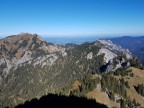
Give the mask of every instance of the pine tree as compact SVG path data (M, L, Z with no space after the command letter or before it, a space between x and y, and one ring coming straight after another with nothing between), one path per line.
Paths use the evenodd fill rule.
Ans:
M121 98L120 108L126 108L126 102L122 99Z

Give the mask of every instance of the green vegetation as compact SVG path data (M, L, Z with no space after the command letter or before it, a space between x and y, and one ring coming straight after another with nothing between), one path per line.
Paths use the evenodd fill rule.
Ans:
M102 91L105 91L111 93L109 95L110 99L114 100L113 95L115 94L119 94L119 95L124 97L125 99L127 96L125 83L123 78L121 79L120 80L120 81L115 78L110 74L105 74L107 75L102 75L101 83L102 89Z
M129 76L133 77L134 75L132 72L132 70L128 70L128 68L126 66L125 68L121 68L117 69L114 73L114 75L118 76L121 75L122 77L125 76Z
M136 86L135 88L138 93L142 96L144 96L144 84L138 84L137 88Z
M82 82L81 91L82 91L86 92L91 91L95 88L96 88L96 86L99 82L100 84L100 78L98 77L94 78L96 79L91 79L87 77L83 79Z
M79 86L79 88L71 91L70 94L70 95L83 96L87 93L95 89L98 83L100 83L100 78L98 77L94 78L96 79L91 79L89 75L87 78L86 76L83 80L79 81L81 82L81 86Z
M36 59L37 57L47 55L48 53L41 49L36 49L36 52L31 55Z
M126 108L126 101L122 99L121 98L120 104L120 108Z
M129 60L132 67L141 68L139 69L144 69L144 66L142 65L138 59L134 58Z
M102 65L103 57L102 55L98 56L95 55L98 53L100 47L96 45L93 45L89 43L85 43L87 44L80 45L80 47L76 46L74 48L67 50L67 54L69 54L65 57L63 57L59 55L59 59L55 62L55 65L41 67L41 65L35 65L37 66L30 65L26 63L19 66L15 69L13 68L8 75L2 82L0 89L2 95L0 99L0 105L5 107L4 103L8 103L10 102L13 106L14 104L13 98L14 100L15 98L17 103L23 102L22 101L18 99L20 98L26 100L49 93L59 93L59 91L63 88L65 88L66 84L69 85L74 81L77 79L81 80L83 82L81 87L79 91L83 94L89 90L89 89L92 90L96 85L97 81L95 80L84 81L83 79L86 79L84 76L90 75L93 73L98 73L99 71L99 67ZM42 51L44 50L35 49L36 53L33 53L32 57L36 58L40 56L48 54L49 53ZM91 52L93 52L93 59L91 59L87 60L87 54ZM17 50L14 50L12 54L14 56ZM7 99L6 97L13 97ZM65 93L65 90L63 90L63 93ZM75 94L77 93L72 93Z

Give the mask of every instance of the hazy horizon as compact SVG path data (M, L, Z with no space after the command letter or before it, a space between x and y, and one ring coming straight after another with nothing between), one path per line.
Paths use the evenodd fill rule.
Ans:
M75 44L81 44L87 42L93 42L99 39L108 39L120 37L126 37L124 36L101 36L95 35L91 36L93 35L83 36L77 36L79 35L75 36L43 36L38 34L40 38L41 38L46 41L51 43L61 45L65 45L70 43ZM0 39L2 39L8 36L3 36L5 37L0 37ZM132 37L142 37L140 36L129 36Z
M26 33L35 34L39 35L40 37L47 38L62 38L60 37L65 38L69 38L73 37L71 38L82 37L92 37L105 38L105 37L108 38L119 37L128 36L133 37L137 37L144 36L144 34L134 35L129 35L131 34L127 35L129 34L123 35L124 34L114 35L105 35L107 34L103 35L99 35L97 34L93 35L89 34L85 35L42 35L37 33L23 32L19 32L21 33L11 34L6 35L0 34L0 38L3 38L14 35L18 35L22 33Z

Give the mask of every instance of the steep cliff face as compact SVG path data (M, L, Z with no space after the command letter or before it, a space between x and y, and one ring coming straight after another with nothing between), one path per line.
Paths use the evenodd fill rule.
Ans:
M104 72L114 71L119 68L123 67L122 63L126 63L132 58L129 51L121 48L122 47L117 46L110 41L106 40L99 40L93 43L86 43L79 45L60 46L49 43L39 38L37 34L32 34L24 33L18 35L10 36L4 39L0 39L0 93L1 97L0 98L1 102L0 105L12 105L13 106L26 100L31 99L36 97L38 98L44 94L50 93L54 93L60 91L64 87L73 81L78 79L82 79L87 75L99 73Z
M118 46L114 44L109 40L107 40L101 39L103 40L99 40L94 44L98 45L98 43L101 47L101 48L98 53L97 55L105 54L104 55L104 59L103 57L105 64L104 62L104 66L103 64L100 69L102 71L100 72L105 72L114 71L119 68L126 66L129 66L129 62L128 62L131 58L132 60L132 56L129 50L128 49L124 49L120 46ZM126 65L123 65L124 64Z

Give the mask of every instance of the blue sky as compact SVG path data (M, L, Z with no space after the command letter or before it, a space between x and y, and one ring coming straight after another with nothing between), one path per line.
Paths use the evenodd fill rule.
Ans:
M22 32L36 33L40 35L57 36L87 36L91 35L106 36L112 36L134 35L132 36L144 35L144 0L0 0L0 36L5 35L18 34Z

